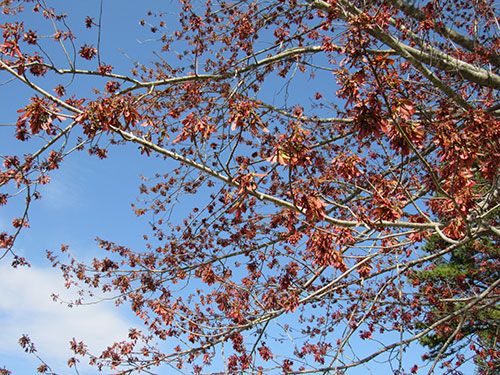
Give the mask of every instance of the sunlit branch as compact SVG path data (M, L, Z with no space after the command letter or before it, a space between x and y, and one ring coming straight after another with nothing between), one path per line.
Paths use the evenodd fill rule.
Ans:
M0 60L1 69L5 69L6 70L20 81L24 83L33 89L52 101L58 105L74 113L78 114L82 113L82 111L70 105L58 98L44 90L40 87L36 85L31 82L26 78L20 75L12 68L8 65L2 60Z
M450 28L443 24L437 24L436 30L441 36L454 42L463 47L471 52L477 51L478 47L478 41L471 39L460 33ZM405 13L407 15L422 23L426 18L425 13L411 4L401 0L389 0L388 2ZM500 55L493 53L484 55L488 60L497 67L500 68Z
M119 92L119 95L141 88L154 86L159 87L167 85L173 85L186 82L195 81L216 81L236 77L244 73L252 71L259 67L264 66L295 56L300 56L304 54L317 53L322 51L321 46L312 46L308 47L293 47L282 52L274 56L262 59L255 63L249 64L241 68L236 69L218 74L198 74L188 75L181 77L175 77L157 81L136 83L136 84Z
M407 46L403 43L399 41L376 25L372 28L366 28L368 33L396 51L402 57L408 61L430 81L444 93L462 107L466 109L470 107L468 103L443 81L437 77L434 73L422 64L426 59L426 53ZM468 70L466 74L477 79L486 80L486 82L492 82L496 87L500 87L500 76L497 83L496 77L492 79L488 72L486 75L476 74ZM354 16L357 16L362 12L352 4L344 0L338 1L348 13ZM310 4L315 8L325 11L329 11L332 6L321 0L310 0ZM457 60L457 66L449 65L442 61L438 62L453 70L458 67L462 68L464 63Z
M349 364L338 366L323 368L319 370L320 372L332 371L336 371L355 367L362 363L365 363L394 348L408 344L421 338L433 331L437 327L457 317L462 315L473 308L481 301L489 295L494 289L500 285L500 280L498 280L493 283L484 291L465 306L450 313L437 321L419 333L409 338L386 346L370 355L365 357L358 361ZM295 372L291 372L291 374L296 374L313 373L318 372L318 370L305 370L306 371ZM487 307L492 303L476 307L476 310L481 310Z
M155 144L116 127L110 126L113 131L121 136L126 140L140 144L163 155L193 167L233 187L240 188L240 185L232 179L213 170L206 166L172 151L170 151L156 145ZM382 220L370 223L370 225L377 227L419 228L420 229L434 229L443 225L439 222L419 223L405 222L397 221L393 222ZM254 190L247 193L261 200L267 201L281 207L289 209L303 214L305 212L295 205L271 195L263 193L257 190ZM326 216L323 220L328 223L345 227L359 227L365 226L368 224L355 221L341 220Z

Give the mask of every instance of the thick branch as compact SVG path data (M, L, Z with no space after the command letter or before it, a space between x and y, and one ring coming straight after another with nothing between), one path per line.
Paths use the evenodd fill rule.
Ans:
M469 64L454 58L434 48L428 47L425 52L408 46L401 42L378 26L373 24L373 27L366 28L365 31L394 50L402 57L408 61L428 79L432 83L449 97L462 107L467 108L471 106L451 88L426 67L421 64L423 63L441 69L458 76L462 78L465 77L471 81L485 86L500 89L500 77L485 70L477 68ZM347 22L349 21L349 16L359 16L363 12L347 0L339 0L337 4L341 6L346 13L342 18ZM324 1L320 0L309 0L309 4L313 7L327 12L331 11L331 5Z
M443 37L450 40L471 52L475 53L480 49L486 50L483 46L479 45L477 41L473 40L441 23L436 23L436 27L435 30ZM420 22L425 21L426 17L425 12L402 0L388 0L388 2L403 12L408 16L411 17ZM493 53L484 56L488 61L500 69L500 55Z

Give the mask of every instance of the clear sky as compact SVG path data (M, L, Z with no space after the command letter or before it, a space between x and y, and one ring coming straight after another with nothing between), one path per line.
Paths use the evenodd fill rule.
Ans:
M75 295L67 291L57 270L51 268L45 257L45 250L56 251L61 244L68 244L72 252L83 261L92 259L100 251L93 239L97 236L117 241L121 244L138 248L144 245L140 235L148 230L147 217L136 218L130 206L139 194L140 175L151 176L155 173L169 170L172 166L161 160L141 157L136 147L119 147L111 151L107 160L100 160L77 151L63 163L62 168L51 173L52 182L41 189L43 199L33 204L30 214L30 229L23 231L14 249L32 264L31 268L12 269L6 259L0 262L0 363L17 374L33 373L39 363L20 349L16 342L22 334L27 334L33 339L41 356L61 374L71 374L71 370L64 370L64 363L71 354L68 341L74 338L85 341L93 352L97 352L108 344L126 337L128 328L141 323L124 307L118 309L110 302L71 308L52 301L51 293L70 299ZM104 0L101 48L102 60L115 67L115 72L127 74L131 66L131 59L147 60L155 44L147 40L152 36L137 24L151 8L175 13L177 5L169 1ZM29 91L15 82L6 82L11 78L4 72L0 72L0 92L2 96L0 103L0 155L34 151L13 138L13 127L5 125L15 123L17 116L16 110L24 106L29 96ZM49 2L59 9L65 9L77 36L81 34L86 42L96 41L95 30L84 30L85 16L99 18L99 1L92 0L84 1L66 0ZM20 216L21 202L0 208L0 230L9 227L12 216ZM67 89L77 91L89 89L84 82L74 82ZM369 374L367 369L361 368L348 374ZM424 351L417 347L411 349L416 357ZM43 84L50 89L55 83L48 81ZM96 372L86 369L82 374L91 374ZM0 16L0 24L6 21L5 16Z

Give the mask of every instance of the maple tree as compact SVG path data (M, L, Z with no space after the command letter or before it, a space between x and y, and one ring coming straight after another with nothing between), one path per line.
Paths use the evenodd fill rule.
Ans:
M28 221L29 205L40 196L36 186L49 183L50 172L62 166L68 153L84 150L102 159L118 144L138 145L143 158L162 157L173 168L140 185L145 204L135 206L136 214L151 219L151 233L146 233L147 250L129 248L103 238L96 241L105 253L89 265L51 251L47 257L62 271L68 285L92 293L97 289L128 305L145 324L131 330L128 342L111 343L104 353L90 353L84 343L73 341L70 367L83 358L101 369L110 367L120 374L155 370L156 366L169 365L195 373L343 373L358 366L387 360L396 373L431 373L439 367L452 374L465 362L475 359L480 374L493 374L499 362L498 324L480 330L481 319L498 316L500 292L498 239L500 234L499 216L500 114L500 34L497 9L492 1L316 0L294 1L181 1L177 14L153 12L142 23L157 39L158 51L154 62L138 61L130 74L102 62L99 46L78 38L70 27L75 19L101 36L100 20L59 13L44 1L4 0L0 69L33 90L33 95L20 111L14 137L28 144L41 138L45 143L28 155L2 155L0 205L5 205L21 191L26 196L26 210L0 236L0 246L16 267L29 261L15 254L13 243ZM426 368L404 360L409 344L428 343L439 341ZM181 219L169 216L180 196L195 196L197 204ZM64 75L90 81L96 92L83 95L77 87L53 83ZM463 265L459 272L443 272L445 262ZM22 21L24 13L34 11L33 25ZM38 32L40 26L53 28L49 39ZM33 348L28 336L20 341L28 352ZM52 372L48 364L42 364L38 372Z

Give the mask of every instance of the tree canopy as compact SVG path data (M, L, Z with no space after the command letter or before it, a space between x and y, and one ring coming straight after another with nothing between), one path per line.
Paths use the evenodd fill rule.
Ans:
M0 205L7 205L22 196L26 207L0 234L2 261L10 260L15 268L31 262L15 252L14 244L22 230L28 230L30 206L41 197L38 186L50 183L51 172L63 167L69 154L82 151L103 160L119 146L134 145L142 164L159 157L168 166L139 186L142 203L134 203L135 213L152 224L149 232L136 234L148 243L136 249L102 237L96 240L103 254L87 265L68 255L68 244L49 251L46 257L60 269L68 285L81 291L80 305L92 301L95 290L130 308L145 324L130 330L128 341L113 343L102 353L90 353L83 342L71 342L75 355L67 364L86 361L107 372L122 374L157 372L169 365L187 373L270 374L344 374L355 368L386 361L396 373L457 373L463 363L474 361L480 374L497 373L500 355L498 322L500 290L499 268L500 120L500 32L498 4L488 0L464 1L460 0L406 1L402 0L206 1L188 0L160 5L138 21L149 32L154 53L125 71L121 62L107 63L100 43L107 34L98 1L88 15L63 13L49 0L2 0L0 70L33 93L19 110L12 137L32 150L29 154L2 154ZM409 346L417 343L431 347L426 367L405 360ZM90 40L76 34L84 26L92 31ZM40 373L53 373L50 364L41 363ZM28 352L32 344L28 336L20 341Z

